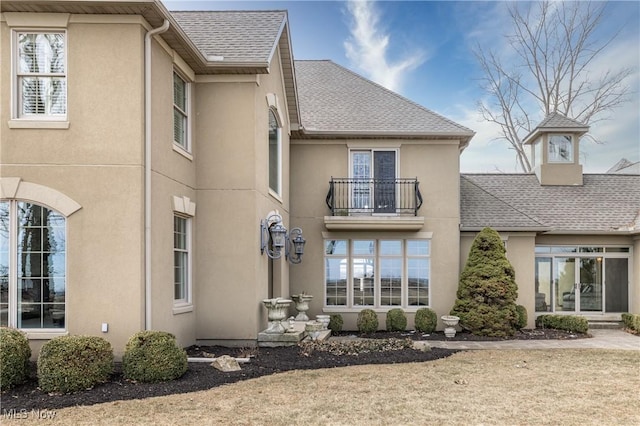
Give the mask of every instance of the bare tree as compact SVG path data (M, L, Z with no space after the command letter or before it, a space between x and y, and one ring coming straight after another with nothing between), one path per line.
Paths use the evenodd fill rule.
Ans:
M600 75L594 75L593 63L616 37L617 33L606 39L601 39L596 33L604 17L606 3L584 2L513 2L507 5L513 28L510 33L505 35L511 50L502 52L512 56L508 62L501 53L479 46L473 51L484 73L480 83L488 96L486 101L480 102L479 108L483 118L500 126L501 139L505 139L516 153L517 165L525 172L531 171L531 165L525 151L522 140L544 116L556 111L586 124L591 124L606 117L604 113L609 112L628 100L630 89L626 82L633 69L626 68L615 71L609 70Z

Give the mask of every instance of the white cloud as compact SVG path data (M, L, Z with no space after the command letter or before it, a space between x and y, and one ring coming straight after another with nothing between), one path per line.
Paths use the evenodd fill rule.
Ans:
M405 75L423 63L425 59L425 53L420 50L415 50L402 59L391 61L388 57L388 52L390 37L380 25L380 14L373 2L352 0L347 3L347 11L351 15L350 30L351 36L344 44L347 58L351 61L352 65L365 73L367 77L390 90L400 92Z

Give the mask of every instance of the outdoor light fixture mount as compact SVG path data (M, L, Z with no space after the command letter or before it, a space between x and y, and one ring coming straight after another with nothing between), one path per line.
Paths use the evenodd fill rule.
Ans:
M304 251L305 240L302 236L302 230L299 228L293 228L289 233L282 223L282 217L277 213L271 213L265 220L261 220L260 224L261 242L260 250L262 254L266 253L269 258L273 259L277 259L281 258L284 250L285 258L290 262L296 264L301 262Z

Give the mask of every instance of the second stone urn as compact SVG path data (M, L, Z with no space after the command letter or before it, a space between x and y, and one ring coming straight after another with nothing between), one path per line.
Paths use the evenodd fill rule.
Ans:
M268 327L265 331L265 333L272 334L281 334L285 333L288 327L288 322L286 327L282 323L283 320L287 318L289 305L292 303L292 300L280 298L276 298L272 299L264 299L263 303L268 312Z
M307 294L303 292L303 293L291 296L291 298L295 303L295 309L299 312L295 319L297 321L309 321L309 318L306 313L309 309L309 303L313 298L313 296Z
M456 327L460 319L458 316L446 315L441 317L442 320L445 326L444 333L446 337L450 338L455 337L456 331Z

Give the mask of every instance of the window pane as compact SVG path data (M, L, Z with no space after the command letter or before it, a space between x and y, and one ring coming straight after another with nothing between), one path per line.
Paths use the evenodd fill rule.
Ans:
M399 240L397 241L382 240L380 243L380 255L402 255L402 241Z
M64 49L64 33L19 33L18 38L19 68L19 72L24 73L50 73L52 74L65 72Z
M388 306L400 306L402 302L402 258L382 258L380 261L380 276L381 298L381 305Z
M174 80L174 105L183 111L186 111L186 82L175 73L173 74Z
M18 328L27 328L31 329L36 328L42 328L42 305L38 303L18 303Z
M629 247L610 247L606 248L606 250L607 253L629 253Z
M408 266L408 304L411 306L429 306L429 278L430 260L427 258L411 258L407 260Z
M430 240L407 240L407 255L412 256L428 256L430 253Z
M174 109L174 142L183 147L186 147L186 117L183 113L176 109Z
M353 285L353 291L354 305L363 306L370 306L374 305L374 269L374 258L354 258L352 267Z
M375 244L374 240L354 240L352 244L353 244L353 254L358 255L370 255L374 254L374 248Z
M325 254L330 255L347 255L347 240L325 240Z
M280 146L280 134L278 122L273 111L269 111L269 187L278 193L280 192L279 178L280 160L279 156Z
M326 305L337 305L346 306L347 302L347 258L325 258L325 278L326 300Z
M536 258L535 269L535 312L550 312L552 309L552 304L551 300L552 294L552 273L551 271L552 259L543 257L539 258Z

